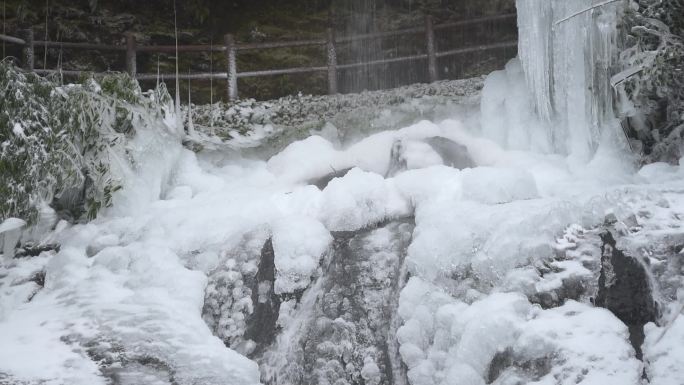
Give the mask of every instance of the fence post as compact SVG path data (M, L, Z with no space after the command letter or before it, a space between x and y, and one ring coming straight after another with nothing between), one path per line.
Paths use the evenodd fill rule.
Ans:
M426 45L428 60L428 76L430 82L435 82L439 79L438 76L437 62L435 41L434 26L434 22L432 16L428 15L425 19L426 29Z
M129 75L133 78L135 78L137 74L137 54L136 50L137 44L135 35L131 32L127 32L125 35L126 39L126 70Z
M22 50L22 65L23 69L27 71L32 72L34 68L34 34L32 29L26 29L21 31L21 35L22 39L26 42Z
M234 101L238 99L237 69L237 53L235 45L235 40L233 34L226 34L224 37L225 51L227 62L227 95L229 101Z
M337 57L335 41L335 34L333 28L327 28L327 37L328 79L328 94L333 95L338 93L337 68Z

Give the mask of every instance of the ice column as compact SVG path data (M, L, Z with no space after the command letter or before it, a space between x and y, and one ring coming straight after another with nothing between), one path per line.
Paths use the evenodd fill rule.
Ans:
M551 137L556 151L575 155L584 159L591 157L605 129L615 129L612 109L612 92L610 88L610 77L617 58L617 26L624 3L620 1L615 2L580 0L516 0L519 30L519 56L538 116L551 127Z

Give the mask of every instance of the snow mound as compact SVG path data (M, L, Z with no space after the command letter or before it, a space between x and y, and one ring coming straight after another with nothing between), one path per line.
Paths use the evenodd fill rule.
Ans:
M286 217L277 221L273 226L273 245L275 256L275 267L276 271L275 290L276 294L291 293L305 289L309 286L312 277L319 266L320 260L329 247L332 241L332 237L326 228L319 222L311 218L303 217Z
M463 190L464 199L471 200L487 204L496 204L512 202L512 201L533 199L539 197L534 177L529 172L522 170L485 167L480 167L464 171L462 178L463 182Z
M558 308L544 310L530 304L525 296L512 293L496 293L475 301L470 304L457 300L437 287L418 278L412 278L401 293L399 312L405 323L397 332L402 358L409 368L408 377L412 385L443 384L507 384L520 382L539 384L635 384L639 382L641 365L634 356L626 327L609 312L571 301Z
M658 327L652 323L645 326L646 340L644 346L644 359L648 362L647 371L648 377L653 384L672 385L679 384L684 376L684 319L681 314L669 326L667 330L663 327Z

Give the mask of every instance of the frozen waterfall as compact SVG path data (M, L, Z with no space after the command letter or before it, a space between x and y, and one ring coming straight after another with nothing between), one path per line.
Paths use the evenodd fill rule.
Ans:
M611 74L617 63L619 30L618 26L623 4L619 2L588 2L584 0L517 0L519 35L519 59L523 71L516 65L508 65L507 72L491 75L483 97L483 112L504 108L509 116L500 118L486 113L483 125L484 133L504 146L520 149L569 154L583 161L589 160L596 151L603 135L609 134L614 142L617 124L613 115L612 91L609 85ZM501 119L509 123L501 127Z

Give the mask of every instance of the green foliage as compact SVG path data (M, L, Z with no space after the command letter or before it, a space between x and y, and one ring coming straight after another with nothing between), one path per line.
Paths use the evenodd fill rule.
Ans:
M88 77L79 85L58 86L56 81L21 72L5 62L0 64L0 91L4 96L0 101L0 218L17 217L36 222L39 204L52 202L63 194L79 190L81 210L90 219L94 218L100 209L111 204L112 194L121 188L123 182L110 172L110 158L125 153L125 140L134 134L134 127L139 126L144 114L161 114L160 103L166 103L171 99L164 89L157 91L154 98L145 98L136 83L126 75L109 75L99 83Z

